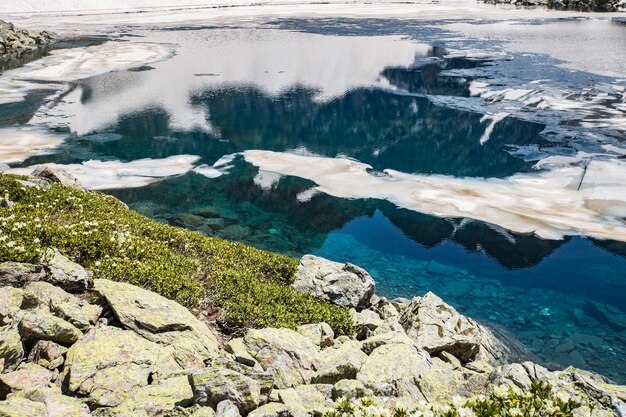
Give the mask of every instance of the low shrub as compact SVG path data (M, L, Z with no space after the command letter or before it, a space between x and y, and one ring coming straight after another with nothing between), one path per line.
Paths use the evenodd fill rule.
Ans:
M56 184L49 189L24 185L24 178L0 173L0 197L5 199L0 212L0 261L38 262L47 248L55 248L85 267L91 269L96 277L128 282L152 290L192 308L207 298L227 325L234 328L249 326L279 326L292 328L301 324L324 321L331 325L339 335L351 330L351 320L348 310L294 290L287 285L293 282L298 260L241 244L161 224L127 208L119 200L101 193L87 192Z

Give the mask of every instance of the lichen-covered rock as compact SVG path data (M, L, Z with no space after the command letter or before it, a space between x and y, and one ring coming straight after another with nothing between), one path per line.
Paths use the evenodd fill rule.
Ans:
M42 404L45 408L45 413L40 416L53 417L87 417L92 416L86 404L75 398L63 395L59 387L47 387L45 388L27 389L19 392L11 396L10 400L26 400ZM1 411L0 415L3 415Z
M274 378L276 388L286 388L309 383L316 368L317 355L319 348L299 333L288 329L265 328L260 330L250 329L244 337L244 343L248 352L257 360L264 370L270 373Z
M87 289L92 286L92 280L84 268L63 255L57 249L48 249L42 259L42 263L46 272L46 281L54 285L69 291L77 291Z
M610 410L617 415L623 415L626 410L626 385L615 385L608 383L600 376L590 372L571 367L569 367L563 371L555 373L559 381L582 392L589 398L597 403L602 405L605 409Z
M324 347L332 346L334 341L334 333L331 327L326 323L314 323L300 326L296 329L296 331L306 337L317 346Z
M399 321L407 333L417 344L433 355L443 351L447 352L458 358L464 364L476 360L484 360L492 364L499 364L505 361L509 350L487 329L470 319L460 314L451 306L447 304L434 294L430 292L422 297L415 297L407 307L401 316Z
M42 164L40 165L32 171L31 175L36 178L41 178L53 183L58 183L79 189L83 189L83 188L79 180L67 171L55 165Z
M217 366L213 366L201 371L190 374L189 379L193 392L194 402L199 405L215 407L221 402L225 400L229 400L233 402L241 412L246 413L256 408L267 399L261 395L261 387L258 381L248 376L233 370Z
M22 307L29 308L35 308L47 310L65 302L69 302L77 304L81 301L77 297L69 293L58 287L46 282L41 281L39 282L32 282L24 287L24 301Z
M147 386L150 379L154 379L182 370L181 366L176 363L169 352L165 352L162 346L141 337L131 331L127 331L114 327L104 327L93 329L83 337L67 351L63 375L66 389L70 392L82 396L87 397L87 401L94 406L106 406L113 407L118 405L128 398L129 393L139 387Z
M47 387L53 379L53 373L46 369L36 365L28 365L28 367L0 375L0 399L5 399L7 395L21 390Z
M242 417L236 405L232 401L228 400L224 400L217 405L216 410L215 417Z
M156 384L136 388L130 392L127 398L115 407L99 409L96 414L100 417L147 417L167 415L168 412L174 410L177 406L184 407L190 406L193 402L193 394L186 375L164 379Z
M31 282L44 280L45 274L41 266L26 263L10 262L4 262L0 264L0 285L5 286L21 287L26 285Z
M357 375L357 379L363 383L365 387L371 389L376 395L393 396L411 396L423 400L424 398L417 386L417 379L421 373L431 369L433 365L429 356L425 351L419 351L413 345L402 344L391 344L378 347L371 353Z
M321 417L323 414L332 410L332 385L319 384L313 385L303 385L292 388L284 389L279 391L279 398L285 405L293 417L306 416L310 416Z
M248 414L248 417L290 417L291 413L285 404L273 402L261 406Z
M21 338L17 330L12 327L7 326L5 327L0 327L0 361L4 365L0 365L0 371L14 370L22 360L25 353Z
M47 411L45 405L37 402L22 398L12 398L5 401L0 401L0 416L5 417L39 417L46 416Z
M74 326L66 321L51 314L45 311L38 311L36 312L26 312L22 317L18 325L18 330L23 340L27 341L48 340L64 345L70 345L76 342L82 336L82 332Z
M361 368L367 359L367 355L361 350L361 343L357 341L351 341L342 344L336 348L328 348L321 351L318 356L317 372L313 378L313 382L325 384L333 384L342 379L354 379Z
M258 363L248 352L243 341L243 338L234 338L227 343L224 347L226 351L234 356L235 361L248 366L255 367L259 367L262 371L262 369Z
M0 287L0 325L12 323L12 318L20 311L24 296L22 289L6 286L4 287Z
M382 333L374 335L362 341L361 346L363 351L367 354L371 354L372 351L378 347L384 345L396 344L400 344L413 345L414 341L403 331L392 331L390 332Z
M96 323L91 321L94 316L90 317L88 312L80 305L70 302L63 302L52 306L51 310L54 314L70 323L83 332L89 330L92 325Z
M375 290L375 284L368 272L350 263L342 264L311 255L306 255L301 258L294 283L292 285L296 290L324 298L335 304L357 308L366 307Z
M191 413L190 417L215 417L216 413L215 412L212 408L208 407L200 407L196 409Z
M215 357L219 347L216 339L207 326L194 317L189 310L177 303L150 291L128 284L99 279L94 281L94 289L104 297L124 327L133 331L150 341L161 344L172 346L172 353L178 355L178 359L187 368L193 368L204 367L204 361Z
M35 343L28 356L28 361L39 365L47 369L52 370L61 366L64 361L64 355L67 351L67 348L51 341L41 340Z
M339 381L333 386L332 395L333 400L336 400L340 398L353 399L372 396L374 391L365 387L361 381L348 379L344 379Z

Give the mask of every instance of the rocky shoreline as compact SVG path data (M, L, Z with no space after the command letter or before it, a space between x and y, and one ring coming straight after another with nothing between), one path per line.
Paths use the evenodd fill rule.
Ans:
M310 323L293 329L272 327L248 328L240 335L221 333L199 309L196 315L181 305L158 294L130 284L100 278L55 249L47 249L38 263L2 262L0 266L0 416L175 416L260 417L341 416L462 416L483 415L626 416L626 386L613 385L600 376L574 368L553 372L531 362L510 363L523 354L523 348L500 340L490 330L464 316L431 292L408 300L388 300L375 295L375 284L368 272L352 264L340 264L310 255L301 258L292 287L349 309L354 325L351 333L337 337L327 323ZM23 182L28 187L43 187L47 181L63 181L77 187L75 179L45 170L43 177ZM13 203L6 195L1 207L10 207Z
M0 20L0 62L21 56L21 54L33 51L39 48L50 44L56 40L58 36L56 34L46 31L38 32L34 32L16 27L14 24Z
M510 4L518 6L545 6L549 8L560 10L593 11L591 12L618 12L624 8L626 4L623 0L481 0L485 3L490 4Z

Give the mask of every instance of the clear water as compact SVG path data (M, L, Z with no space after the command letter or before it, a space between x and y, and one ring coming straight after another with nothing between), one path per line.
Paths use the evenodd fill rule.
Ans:
M502 59L503 43L438 30L435 25L365 21L326 22L282 21L256 28L210 28L139 32L143 40L176 44L176 56L137 70L106 74L73 83L53 108L39 109L46 96L34 94L21 103L0 106L0 126L19 125L33 119L67 135L67 142L53 155L32 157L16 166L27 166L44 162L71 164L93 159L123 161L187 154L200 156L199 164L213 164L224 156L252 149L309 153L329 157L346 156L371 165L374 170L391 168L402 172L502 178L521 172L531 172L537 160L547 155L571 156L580 151L597 149L599 143L620 143L623 134L612 127L593 130L594 142L573 113L522 108L513 102L487 104L470 95L471 80L486 78L505 88L549 77L545 90L578 91L582 86L623 85L623 81L591 73L572 75L551 57L512 52ZM495 226L464 218L438 218L403 209L386 201L341 199L320 193L305 201L297 198L315 184L297 177L266 177L238 156L225 174L213 179L192 172L144 187L107 191L156 220L295 256L312 253L339 261L351 261L371 271L381 296L409 298L431 290L465 314L505 330L527 345L539 361L555 368L570 364L602 373L619 382L626 382L626 243L575 237L557 241L518 235ZM496 123L486 143L479 143L490 121L483 119L484 112L504 109L512 115ZM598 313L592 302L614 309L610 317ZM474 51L463 56L449 56L451 50Z

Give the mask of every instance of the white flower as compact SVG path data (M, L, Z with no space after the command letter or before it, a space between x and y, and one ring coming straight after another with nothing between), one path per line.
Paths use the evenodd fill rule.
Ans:
M13 241L8 241L10 242L7 242L6 246L10 248L14 247L17 244Z
M509 393L509 387L506 385L500 385L494 388L494 395L499 398L504 399L508 397Z
M32 241L35 243L40 243L40 239L38 238L36 238Z
M512 417L518 417L522 416L522 412L519 408L515 407L510 409L509 412Z
M460 407L462 408L458 408L457 410L459 417L476 417L476 414L470 408L464 407ZM511 414L512 416L514 415L512 414Z
M101 262L100 261L96 261L95 264L96 268L97 267L101 265Z

